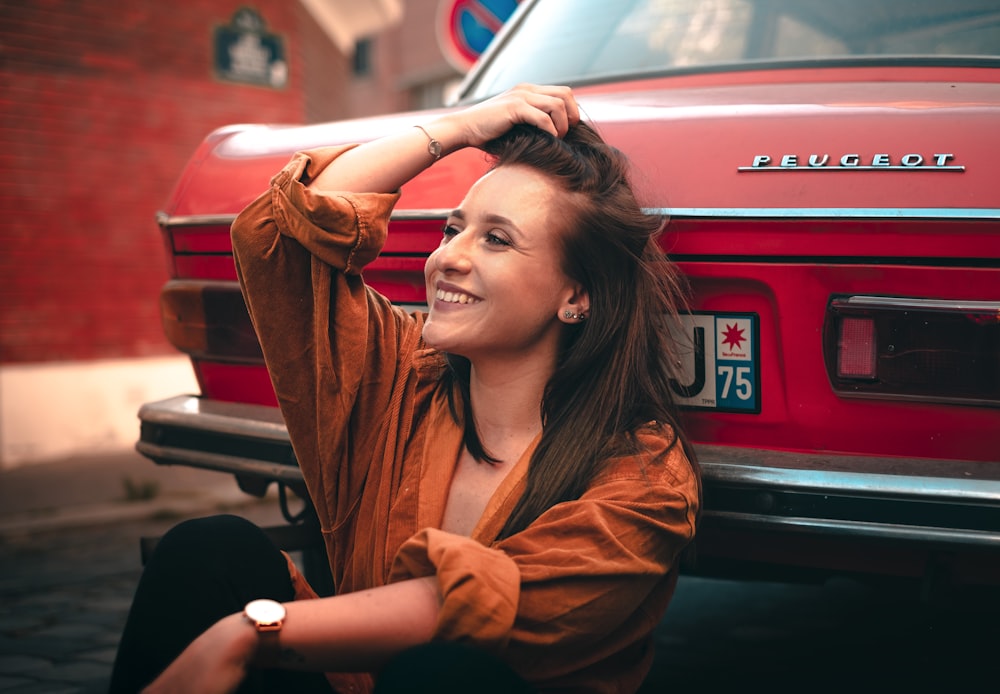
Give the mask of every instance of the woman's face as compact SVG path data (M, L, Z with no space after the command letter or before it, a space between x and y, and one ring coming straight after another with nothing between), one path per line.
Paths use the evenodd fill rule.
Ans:
M562 269L562 248L559 237L562 227L561 209L565 209L567 194L538 171L522 166L503 166L489 173L474 184L459 207L448 218L443 240L425 263L425 280L430 310L423 335L430 346L475 360L484 357L526 357L534 353L554 358L565 310L580 311L586 298L577 283L565 275Z

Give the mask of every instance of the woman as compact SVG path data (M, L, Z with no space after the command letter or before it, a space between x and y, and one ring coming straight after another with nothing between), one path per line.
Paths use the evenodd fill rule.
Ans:
M673 362L666 325L678 295L679 276L655 243L661 221L643 214L629 185L627 162L584 123L569 88L522 86L498 97L366 145L300 152L233 224L233 244L240 279L285 420L323 530L338 596L316 599L292 563L270 548L221 579L201 575L217 550L207 537L222 532L227 549L253 533L231 519L217 532L202 524L164 540L146 568L120 649L113 687L150 680L183 648L150 691L230 691L256 677L298 677L289 671L324 672L335 691L367 691L388 662L421 644L461 644L539 690L628 691L638 688L652 659L651 636L674 591L679 553L693 537L700 500L700 477L676 422L668 386ZM496 161L447 219L441 244L425 262L428 314L409 315L363 284L360 272L380 252L399 188L443 156L468 146L486 149ZM209 611L183 605L208 588L222 583L233 598L211 598L218 611L152 650L141 629L162 615ZM260 596L282 601L285 613L277 632L259 632L242 611L243 602ZM265 563L275 585L254 585ZM190 559L199 542L210 559ZM186 597L167 602L164 586Z

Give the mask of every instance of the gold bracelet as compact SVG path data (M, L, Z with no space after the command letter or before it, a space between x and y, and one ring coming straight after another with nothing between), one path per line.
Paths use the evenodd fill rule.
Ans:
M442 155L442 147L441 143L430 135L424 127L420 125L416 125L415 127L419 129L427 136L428 140L427 150L434 159L435 162L440 159Z

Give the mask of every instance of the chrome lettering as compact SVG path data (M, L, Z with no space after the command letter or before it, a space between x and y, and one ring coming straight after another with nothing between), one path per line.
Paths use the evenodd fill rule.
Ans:
M754 155L751 166L739 166L737 171L759 171L763 170L780 171L820 170L931 170L963 172L966 166L954 164L955 155L951 153L936 153L929 157L916 153L909 153L902 156L897 160L889 153L884 152L864 156L858 153L843 154L837 160L828 153L820 154L814 153L809 155L807 160L796 153L786 153L777 158L764 154Z

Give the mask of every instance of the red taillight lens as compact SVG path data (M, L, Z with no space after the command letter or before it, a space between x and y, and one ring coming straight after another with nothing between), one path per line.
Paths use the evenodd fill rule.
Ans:
M843 378L874 379L876 374L876 360L875 321L870 318L857 318L843 317L839 323L839 333L837 361L837 376Z
M910 398L915 400L960 402L969 404L1000 405L1000 301L960 301L891 297L851 296L834 298L829 304L825 328L824 347L827 370L834 390L843 395Z
M192 357L239 363L263 363L261 351L238 284L234 282L187 280L173 280L166 284L161 293L161 316L166 337L176 348Z

